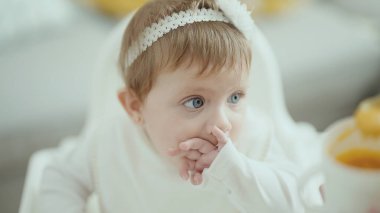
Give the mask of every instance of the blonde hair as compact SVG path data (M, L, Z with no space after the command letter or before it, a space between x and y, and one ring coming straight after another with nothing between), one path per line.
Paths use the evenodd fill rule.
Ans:
M148 3L138 10L130 22L124 34L119 59L119 63L126 86L134 91L139 98L143 101L151 89L159 73L165 71L169 71L180 66L185 65L189 66L195 63L201 66L199 72L199 76L206 76L219 73L222 70L233 70L240 69L249 70L251 62L251 50L248 42L240 31L230 23L218 22L201 22L189 24L171 31L160 38L150 47L145 51L128 67L126 63L126 54L131 46L138 38L140 34L145 28L174 13L191 9L202 8L220 10L213 0L156 0ZM225 66L228 66L236 69L221 69Z

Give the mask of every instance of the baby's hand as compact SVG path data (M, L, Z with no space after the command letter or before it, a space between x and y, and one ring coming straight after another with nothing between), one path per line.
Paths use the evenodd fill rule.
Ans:
M221 150L224 146L230 139L228 135L222 131L222 130L215 126L212 130L211 134L217 139L217 144L218 150Z
M192 184L197 185L202 182L202 173L204 168L208 168L211 163L208 156L216 155L217 147L209 141L198 138L194 138L181 142L177 148L171 149L169 151L169 155L174 156L180 155L182 160L180 168L180 175L184 180L188 180L190 178Z
M217 140L217 144L216 146L209 141L198 138L193 138L186 141L180 143L178 147L173 149L169 150L169 155L175 156L181 154L182 156L182 160L180 169L180 173L181 177L185 180L191 179L191 184L197 185L202 183L202 174L204 169L209 167L216 157L219 151L226 144L229 139L218 127L214 127L211 133Z

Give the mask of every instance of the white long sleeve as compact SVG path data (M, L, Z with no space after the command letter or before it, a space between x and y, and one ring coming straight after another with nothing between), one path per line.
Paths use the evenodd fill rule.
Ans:
M89 146L85 138L79 137L64 141L62 146L52 151L53 159L44 170L41 185L38 206L40 213L84 213L85 211L87 200L92 190L92 183L88 156L89 152Z
M267 213L290 212L295 213L304 212L299 202L297 190L297 174L302 171L289 161L281 148L275 139L262 139L271 145L260 147L268 153L263 160L255 160L237 150L232 143L227 143L223 148L209 169L205 170L205 186L209 182L213 182L208 189L198 189L178 177L177 170L165 164L157 154L149 149L150 145L144 141L139 133L122 119L108 121L95 131L90 132L85 136L74 139L65 145L55 150L53 159L45 169L42 180L39 199L40 208L38 212L45 213L82 213L87 212L88 198L93 192L96 184L97 205L95 209L101 210L105 213L124 212L178 212L194 212L194 205L197 206L197 212L237 212L249 212ZM259 147L254 144L255 151ZM190 197L192 202L188 202Z
M299 201L297 189L297 171L300 172L291 162L281 158L282 156L275 156L282 153L276 145L272 146L270 151L271 155L267 157L265 161L258 161L247 157L238 151L230 141L223 148L209 169L205 173L206 183L209 181L216 181L222 184L229 195L230 200L239 208L241 212L303 212L303 208Z

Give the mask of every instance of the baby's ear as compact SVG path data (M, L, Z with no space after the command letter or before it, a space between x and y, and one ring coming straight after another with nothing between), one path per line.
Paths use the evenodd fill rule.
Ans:
M142 104L140 100L136 94L132 89L128 88L124 88L118 91L118 98L125 111L126 111L132 120L137 124L142 124L143 120L142 118L141 111Z

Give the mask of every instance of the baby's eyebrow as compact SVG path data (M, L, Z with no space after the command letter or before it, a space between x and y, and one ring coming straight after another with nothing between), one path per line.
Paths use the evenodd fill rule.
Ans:
M193 94L193 95L202 94L207 94L213 96L211 95L216 94L220 91L214 88L211 88L199 86L195 87L189 86L179 90L178 94L181 96ZM225 91L223 92L233 92L237 90L241 90L245 91L248 89L246 85L238 85L240 86L236 86L232 87Z
M201 94L208 93L214 93L213 89L202 87L194 87L188 86L190 87L186 87L182 89L178 92L178 94L182 94L195 93L203 93Z
M212 91L214 90L209 88L203 87L190 87L190 88L188 87L184 89L187 90L191 91L190 90L192 91L199 92L207 92Z

